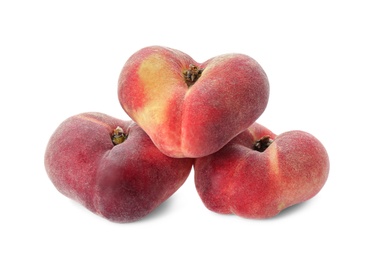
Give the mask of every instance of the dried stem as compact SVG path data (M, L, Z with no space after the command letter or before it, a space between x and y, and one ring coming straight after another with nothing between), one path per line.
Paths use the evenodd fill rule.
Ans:
M203 71L203 69L199 69L197 66L190 64L189 67L189 69L185 70L183 73L185 80L185 81L188 86L189 87L193 85L199 78L201 75Z
M270 137L271 136L264 136L255 142L253 147L255 151L263 152L271 145L273 141Z
M117 126L114 130L111 137L112 139L113 144L116 145L122 143L127 139L127 135L126 135L121 127Z

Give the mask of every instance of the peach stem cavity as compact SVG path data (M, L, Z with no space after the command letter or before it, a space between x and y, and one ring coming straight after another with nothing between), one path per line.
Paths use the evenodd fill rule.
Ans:
M255 142L253 146L253 149L260 152L264 152L272 143L273 141L274 140L270 138L270 136L266 135L268 136L264 136Z
M189 88L191 86L198 80L201 75L203 71L203 69L200 69L196 66L192 64L190 64L189 67L189 69L185 70L183 73L185 81Z
M111 136L112 140L112 143L115 145L117 145L124 142L127 138L127 135L126 135L121 127L117 126L114 130Z

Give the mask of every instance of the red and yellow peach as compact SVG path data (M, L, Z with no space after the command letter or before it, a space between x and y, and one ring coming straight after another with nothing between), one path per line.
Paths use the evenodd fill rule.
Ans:
M245 218L266 218L273 217L286 208L305 201L316 195L322 188L327 180L329 169L329 160L327 152L319 140L310 134L302 131L291 131L276 135L266 128L256 123L236 137L219 151L206 157L196 159L194 164L195 178L195 185L200 197L207 208L217 213L228 214L232 213Z
M174 49L158 46L151 46L142 49L132 55L125 64L120 75L118 84L118 95L120 103L126 112L150 137L159 150L170 157L190 157L195 158L205 156L219 150L234 137L247 128L261 115L266 108L269 96L269 85L267 77L260 65L252 58L243 54L226 54L212 58L203 63L198 63L185 53Z

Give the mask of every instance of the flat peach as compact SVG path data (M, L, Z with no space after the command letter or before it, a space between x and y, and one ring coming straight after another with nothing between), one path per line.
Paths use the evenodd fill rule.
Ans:
M60 124L51 137L47 146L45 154L45 168L50 179L56 188L64 195L79 202L91 211L111 221L118 222L133 222L146 216L172 195L185 181L189 174L193 163L192 159L180 159L168 157L158 150L144 131L134 122L120 120L101 113L83 113L70 117Z
M221 55L208 60L203 63L198 63L186 54L174 49L158 46L152 46L141 49L129 58L122 69L119 79L118 94L119 100L123 108L130 117L141 126L161 152L172 157L202 157L217 151L233 138L251 125L263 112L267 106L269 95L269 86L267 76L259 64L253 59L247 55L234 53Z
M199 195L207 208L217 213L228 214L232 213L245 218L267 218L275 216L284 209L312 198L322 189L328 177L329 169L329 160L327 152L321 143L311 134L301 131L291 131L276 135L256 122L248 129L236 137L219 151L206 157L196 159L194 164L195 178L195 184Z

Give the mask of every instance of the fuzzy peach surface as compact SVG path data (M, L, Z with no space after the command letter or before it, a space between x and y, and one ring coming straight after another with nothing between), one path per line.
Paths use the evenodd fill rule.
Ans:
M234 139L218 152L202 158L196 159L194 167L196 188L203 202L207 208L215 212L225 214L232 213L247 218L267 218L275 216L284 209L312 198L322 189L328 177L329 169L329 160L327 152L321 143L312 135L302 131L291 131L276 135L267 129L258 124L254 125ZM274 140L264 152L255 151L254 146L255 141L265 135L269 136Z
M45 154L45 168L50 179L56 188L64 195L80 203L93 212L109 220L116 222L131 222L141 219L152 211L168 198L184 183L190 172L193 164L192 159L179 159L168 157L158 150L144 131L134 122L120 120L101 113L83 113L69 118L60 124L49 140ZM112 141L112 133L118 126L122 128L126 136L126 141L116 145Z
M174 49L157 46L152 46L140 50L131 56L125 64L120 74L118 92L119 100L126 113L143 128L160 150L167 155L173 157L201 157L217 151L235 136L248 127L259 117L266 107L268 101L269 91L268 78L258 63L247 55L239 54L226 54L215 57L203 63L198 63L186 54ZM193 85L189 86L185 83L184 72L189 68L190 63L202 70L200 77Z

